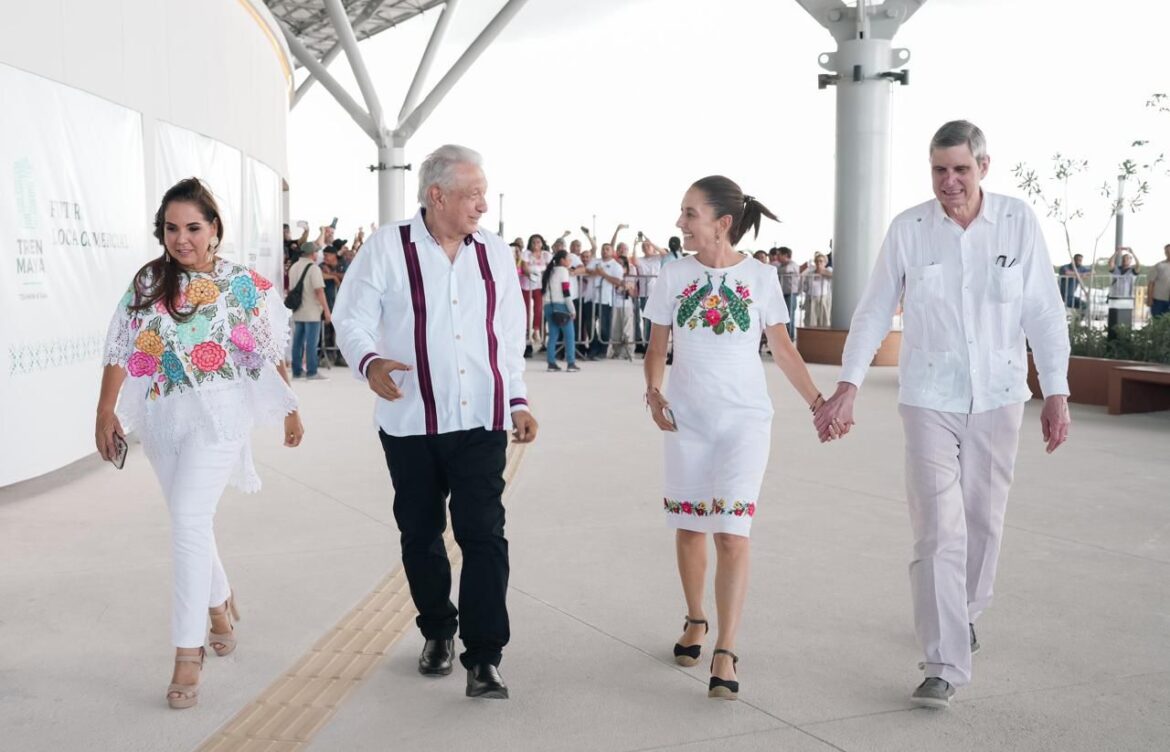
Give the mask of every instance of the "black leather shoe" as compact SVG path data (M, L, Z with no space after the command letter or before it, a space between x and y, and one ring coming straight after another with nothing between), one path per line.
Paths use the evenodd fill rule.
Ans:
M496 666L489 663L479 664L468 670L466 693L467 697L493 699L508 699L509 691Z
M425 643L419 658L419 672L424 675L433 676L444 676L450 674L453 668L454 644L454 639L428 639Z

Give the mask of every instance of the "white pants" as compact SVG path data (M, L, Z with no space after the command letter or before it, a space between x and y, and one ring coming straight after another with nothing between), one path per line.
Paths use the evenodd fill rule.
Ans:
M806 296L804 326L814 328L828 328L831 324L831 298L828 294L820 297Z
M249 439L212 444L190 437L174 450L155 451L151 460L169 509L171 519L173 567L172 642L178 648L197 648L205 644L209 608L223 604L229 596L230 587L218 554L213 531L213 521L217 505L240 458L242 444Z
M925 656L925 676L943 678L956 687L970 683L971 661L969 623L973 623L991 602L1006 507L1016 457L1024 404L1020 403L977 414L950 413L900 405L906 440L906 485L914 541L913 558L909 568L917 638Z

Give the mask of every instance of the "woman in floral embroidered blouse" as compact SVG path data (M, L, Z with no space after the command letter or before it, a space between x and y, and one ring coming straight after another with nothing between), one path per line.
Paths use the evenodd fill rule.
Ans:
M155 216L155 236L164 247L163 253L139 270L118 305L109 328L95 431L98 451L105 460L116 455L115 435L123 438L126 430L137 430L166 497L172 523L173 574L172 635L177 657L167 700L173 708L191 707L197 700L208 614L212 619L207 641L218 655L228 655L237 645L230 616L235 614L234 600L215 545L213 518L218 501L228 483L245 492L259 491L260 482L252 462L249 438L254 425L283 422L285 446L298 446L304 432L282 360L288 328L286 311L272 284L254 271L215 256L224 228L213 195L198 179L189 178L168 189Z
M707 550L706 533L713 534L717 558L715 585L718 633L709 689L710 697L736 699L738 691L733 650L746 592L749 561L748 537L769 455L773 411L758 350L761 333L765 334L777 365L804 400L812 406L823 402L802 359L787 335L788 310L774 269L733 250L748 228L758 229L762 215L776 219L760 202L743 194L738 185L723 176L712 176L694 183L684 197L677 226L683 231L683 247L698 253L663 266L644 312L653 325L644 364L648 402L653 420L665 434L664 508L669 526L675 527L678 565L688 611L683 635L675 646L676 661L687 666L697 663L707 626L704 603ZM665 374L666 352L673 338L674 356L666 397L660 390Z

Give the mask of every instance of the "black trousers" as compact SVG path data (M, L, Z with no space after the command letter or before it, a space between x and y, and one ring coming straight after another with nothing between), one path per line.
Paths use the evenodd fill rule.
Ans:
M504 534L505 512L501 499L505 484L503 477L506 459L507 432L476 429L426 436L393 437L379 431L394 489L393 513L401 534L402 560L414 603L419 612L416 622L425 639L450 639L458 632L466 650L459 658L466 668L483 663L499 664L510 635L506 596L509 573L508 544ZM446 503L448 496L454 537L463 554L458 609L451 601L451 569L442 538L446 525Z

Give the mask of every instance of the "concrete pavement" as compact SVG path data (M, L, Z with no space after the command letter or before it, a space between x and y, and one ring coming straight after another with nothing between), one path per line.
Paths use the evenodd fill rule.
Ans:
M421 640L410 627L320 727L299 742L252 744L260 749L359 750L928 750L1162 750L1170 738L1170 468L1165 459L1170 420L1166 414L1110 417L1102 409L1074 406L1072 440L1055 455L1045 456L1039 434L1039 402L1028 406L994 605L980 622L974 681L945 713L911 709L907 696L919 679L906 575L911 536L902 491L902 443L893 370L875 370L860 397L857 429L842 442L818 445L805 407L767 363L776 414L771 462L752 535L753 573L739 645L741 702L716 702L705 698L709 646L695 669L678 669L669 658L685 612L675 570L672 537L661 519L660 441L642 406L638 363L584 363L582 374L545 373L537 361L528 379L542 435L525 452L508 494L513 639L501 668L513 691L508 703L464 699L462 671L436 681L414 671ZM255 497L228 492L217 519L220 547L244 611L237 654L208 660L199 707L183 713L167 710L163 697L169 674L167 519L153 477L137 445L121 474L91 458L52 475L0 491L0 724L3 749L190 750L206 740L284 673L397 566L387 473L370 422L370 398L364 386L335 370L333 380L299 385L308 433L302 449L283 450L276 435L258 434L254 443L265 489ZM836 369L814 365L816 381L829 392Z

